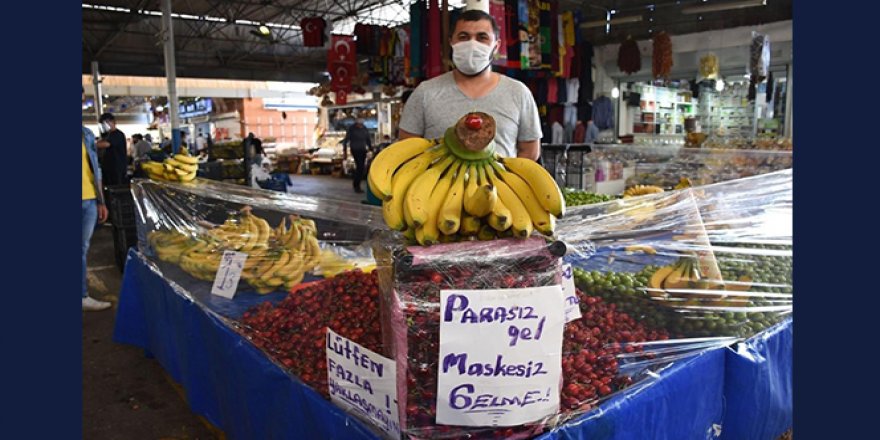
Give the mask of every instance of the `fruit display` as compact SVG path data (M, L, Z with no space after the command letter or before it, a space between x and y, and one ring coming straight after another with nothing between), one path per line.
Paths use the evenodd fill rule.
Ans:
M368 274L358 270L340 273L333 278L303 285L276 304L266 301L250 309L243 314L238 325L244 335L256 345L267 352L269 356L318 392L328 397L326 358L326 331L328 327L339 334L378 353L383 353L379 315L379 291L376 273Z
M321 253L314 221L291 215L283 219L276 228L271 228L266 220L253 214L247 207L230 217L221 225L212 227L201 233L190 235L170 230L151 231L147 239L160 260L177 265L195 278L206 281L214 281L224 251L229 250L247 253L248 257L240 278L255 288L258 293L264 294L283 288L289 290L302 281L305 274L320 263Z
M624 168L633 168L634 174L625 181L626 188L638 185L653 185L669 191L674 188L686 177L693 185L706 185L774 172L793 167L791 151L739 150L719 150L708 148L683 148L640 146L609 146L595 145L589 156L595 170L602 162L621 163Z
M163 162L148 161L142 162L140 166L150 179L171 181L176 182L189 182L195 179L198 171L198 159L190 154L185 148L181 152L165 159Z
M661 193L664 192L664 189L660 187L651 185L635 185L626 189L623 194L623 198L634 197L644 195Z
M536 427L532 426L495 430L487 428L468 428L436 425L435 421L440 329L440 289L488 289L534 287L558 284L560 273L559 259L542 238L534 237L523 243L514 239L440 244L429 249L438 248L430 257L415 258L409 249L396 249L393 254L377 258L383 289L383 315L389 317L384 324L389 327L385 341L405 375L405 381L398 375L398 404L404 413L401 431L412 438L455 438L465 434L479 438L527 433L534 436Z
M604 202L615 199L615 196L593 193L570 188L563 188L563 194L566 206L570 207Z
M384 220L391 229L402 231L409 240L425 245L462 240L487 240L506 237L527 238L535 231L552 237L556 219L565 213L565 201L559 188L551 175L536 162L521 158L506 158L495 154L495 120L487 113L475 112L462 116L454 127L449 127L442 139L409 138L393 144L382 151L372 162L368 176L371 190L382 202Z

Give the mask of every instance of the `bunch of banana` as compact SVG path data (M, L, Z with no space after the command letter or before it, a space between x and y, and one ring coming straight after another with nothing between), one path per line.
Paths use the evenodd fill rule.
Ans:
M162 162L148 161L141 164L141 167L150 178L156 180L163 180L179 182L188 182L195 179L198 169L198 158L191 156L183 149L182 152L166 159Z
M488 240L507 237L528 238L534 230L546 235L553 235L556 218L564 215L565 203L561 192L552 176L536 162L520 158L504 158L495 154L494 119L486 113L469 113L447 130L442 140L409 138L393 144L381 152L372 162L368 176L371 192L383 201L383 216L389 228L402 231L408 240L424 245L470 239Z
M663 188L658 186L650 185L635 185L626 189L623 194L623 197L626 198L644 195L660 193L664 192Z
M704 275L696 258L692 257L682 257L675 264L662 267L655 272L648 281L648 295L655 299L666 300L672 298L685 301L672 303L668 305L707 305L711 306L726 305L729 299L737 300L737 297L730 297L722 291L748 291L751 287L751 279L747 277L742 277L735 282L725 284L722 280L710 279Z
M148 239L160 260L179 265L185 271L197 279L208 281L214 281L224 250L233 250L249 254L240 277L262 294L269 293L283 287L288 290L302 281L304 275L314 269L320 260L321 252L314 221L293 216L285 217L276 228L271 228L266 220L253 214L250 207L244 207L238 215L230 217L221 225L217 226L194 238L175 231L153 231Z

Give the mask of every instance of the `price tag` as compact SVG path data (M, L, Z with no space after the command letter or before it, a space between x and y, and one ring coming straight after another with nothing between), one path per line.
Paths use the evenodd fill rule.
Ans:
M565 322L567 323L582 317L573 277L573 270L571 264L563 264L562 269L562 286L564 298L564 306Z
M563 327L563 298L560 285L533 288L480 290L441 290L440 331L436 420L438 424L465 426L513 426L535 421L557 412L559 405Z
M332 401L344 409L359 415L381 429L388 438L400 439L399 417L397 399L396 363L336 333L328 327L327 331L326 350L329 393Z
M222 257L212 288L211 293L225 298L232 299L236 292L240 278L245 262L249 254L233 251L225 251Z

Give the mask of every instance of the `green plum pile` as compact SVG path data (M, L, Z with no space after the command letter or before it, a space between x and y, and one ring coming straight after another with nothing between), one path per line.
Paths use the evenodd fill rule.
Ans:
M567 188L563 190L563 194L567 207L601 203L616 199L616 196L593 193Z

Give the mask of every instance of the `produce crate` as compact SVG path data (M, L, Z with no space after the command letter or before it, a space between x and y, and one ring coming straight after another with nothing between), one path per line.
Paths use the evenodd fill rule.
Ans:
M135 207L131 192L129 185L117 185L115 186L108 186L105 190L105 198L107 199L110 221L115 227L126 228L136 227L135 211Z
M554 178L561 188L567 188L586 189L590 179L586 178L590 176L592 165L591 161L587 159L592 147L588 144L542 144L541 149L541 160L544 167Z

